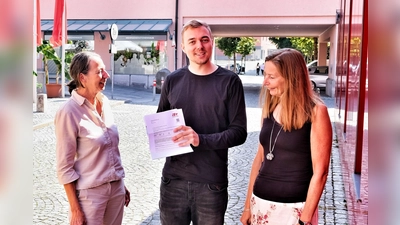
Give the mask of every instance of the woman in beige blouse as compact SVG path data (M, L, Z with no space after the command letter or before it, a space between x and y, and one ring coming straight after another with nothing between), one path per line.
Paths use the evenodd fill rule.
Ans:
M73 57L70 67L70 73L73 80L69 85L71 93L71 97L57 112L55 117L57 174L59 182L64 186L70 206L70 224L86 224L90 225L107 224L122 224L123 206L128 206L130 199L130 193L125 187L123 179L125 175L122 165L118 146L119 136L113 117L107 97L101 93L104 89L109 75L106 71L104 63L98 54L89 52L82 52Z

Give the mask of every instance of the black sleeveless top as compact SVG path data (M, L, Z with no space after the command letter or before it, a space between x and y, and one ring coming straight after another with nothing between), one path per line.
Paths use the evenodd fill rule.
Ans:
M265 158L269 152L270 136L273 125L275 123L272 136L271 149L274 144L275 139L281 126L271 115L270 118L265 118L260 133L259 140L264 149L264 159L254 185L253 190L253 194L262 199L278 202L286 203L305 202L309 185L313 173L312 166L310 140L311 122L305 123L302 128L289 132L281 131L277 139L273 153L274 157L271 161Z

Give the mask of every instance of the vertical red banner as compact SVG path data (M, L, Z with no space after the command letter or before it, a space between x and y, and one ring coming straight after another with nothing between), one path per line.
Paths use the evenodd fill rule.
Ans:
M36 35L37 44L38 46L42 44L41 26L41 22L40 7L40 0L36 0L36 31L37 34Z
M63 16L65 13L65 36L67 36L67 31L66 33L67 27L67 22L66 24L67 18L66 13L65 0L57 0L55 1L54 18L54 24L53 29L52 36L50 39L50 43L54 46L52 47L57 47L62 45L62 30ZM67 38L64 38L65 42L67 41Z

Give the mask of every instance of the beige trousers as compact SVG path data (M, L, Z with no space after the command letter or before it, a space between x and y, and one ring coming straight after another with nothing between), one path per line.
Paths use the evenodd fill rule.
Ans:
M83 189L78 191L78 198L83 211L85 215L87 221L87 225L121 225L123 216L123 211L125 200L125 194L124 181L120 180L100 185L100 186L88 189Z

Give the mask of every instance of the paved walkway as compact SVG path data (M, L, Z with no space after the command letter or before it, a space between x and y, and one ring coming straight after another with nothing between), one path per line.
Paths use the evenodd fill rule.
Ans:
M125 182L131 193L131 205L125 209L123 224L160 224L158 206L160 178L164 159L151 160L148 148L148 143L143 120L144 115L155 112L158 101L160 95L153 96L152 90L136 86L126 87L114 86L112 94L110 84L104 92L110 98L116 122L119 128L120 138L120 148L122 159L126 174ZM34 184L33 189L33 224L67 224L68 204L63 187L57 181L55 169L55 140L53 120L55 113L59 106L65 102L67 98L48 99L48 111L44 113L37 113L33 104L33 144L34 148L33 167ZM240 75L244 83L248 121L248 138L244 144L231 149L229 155L229 201L225 219L227 225L239 224L247 189L248 179L252 161L256 153L260 128L259 123L261 112L258 106L258 95L262 77L251 75ZM336 134L334 133L333 149L328 180L319 205L319 224L347 224L348 219L346 205ZM323 97L325 102L333 114L334 98Z

